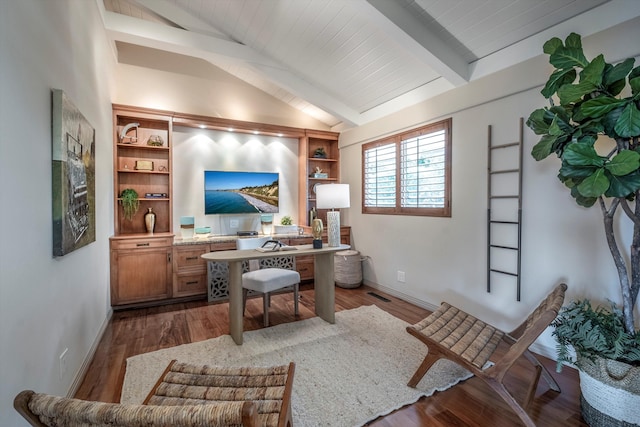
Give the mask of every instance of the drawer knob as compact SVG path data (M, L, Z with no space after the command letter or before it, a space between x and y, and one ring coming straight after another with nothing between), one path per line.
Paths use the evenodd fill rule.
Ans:
M150 243L148 242L146 243L137 243L136 246L139 247L146 247L150 245Z

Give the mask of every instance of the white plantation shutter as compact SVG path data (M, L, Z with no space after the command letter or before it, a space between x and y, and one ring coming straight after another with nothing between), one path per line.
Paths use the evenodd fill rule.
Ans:
M413 215L450 216L451 144L451 119L436 123L363 145L363 213Z
M435 132L405 140L401 142L401 206L415 208L443 208L445 204L445 133L443 129Z
M394 143L381 146L375 147L365 151L364 158L364 205L368 207L395 207L396 201L396 148Z

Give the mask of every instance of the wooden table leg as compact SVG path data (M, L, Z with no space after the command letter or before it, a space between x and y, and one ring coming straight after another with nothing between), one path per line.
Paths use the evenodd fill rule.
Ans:
M315 255L314 277L315 283L315 313L324 320L330 323L335 323L335 293L334 270L334 253L320 253Z
M242 283L242 261L229 261L229 322L230 334L237 345L242 345L243 341L243 306Z

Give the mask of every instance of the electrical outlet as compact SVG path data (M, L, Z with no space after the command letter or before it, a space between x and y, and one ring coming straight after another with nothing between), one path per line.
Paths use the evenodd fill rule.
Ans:
M67 370L67 358L68 348L65 348L63 352L60 354L59 359L59 374L61 380L65 377Z
M398 270L397 273L397 281L403 283L405 283L406 279L405 276L405 272L403 271Z
M229 223L230 228L238 228L239 226L239 220L235 219L231 219Z

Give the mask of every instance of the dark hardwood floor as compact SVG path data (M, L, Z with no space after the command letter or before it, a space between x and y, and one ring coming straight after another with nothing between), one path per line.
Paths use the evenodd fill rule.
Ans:
M82 399L109 402L119 402L128 357L169 347L209 339L228 333L227 304L199 301L148 308L115 312L100 342L95 355L75 396ZM477 426L508 427L520 425L519 419L480 379L472 378L462 383L373 421L370 425L378 427L400 426L404 427L419 426ZM562 390L559 394L549 389L546 383L541 379L533 402L528 412L539 426L586 426L580 414L578 374L574 369L566 368L559 374L555 372L555 362L543 357L539 357L558 381ZM428 315L428 311L365 286L354 289L336 288L336 312L373 304L412 325ZM292 294L273 295L269 321L273 325L314 317L314 294L312 286L302 285L300 295L300 314L296 319L293 314ZM509 373L506 384L521 402L524 398L525 388L534 374L534 368L523 358ZM258 298L248 301L244 324L245 331L262 328L262 301ZM370 291L387 298L389 303L369 294Z

